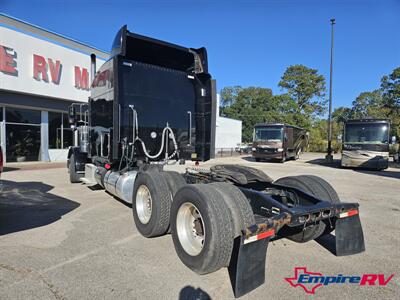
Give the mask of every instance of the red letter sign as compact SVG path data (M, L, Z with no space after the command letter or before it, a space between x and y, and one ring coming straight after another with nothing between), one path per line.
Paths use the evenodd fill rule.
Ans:
M14 60L14 56L9 54L7 51L13 51L13 49L5 47L1 45L0 46L0 71L9 74L14 75L18 75L18 72L16 68L16 61Z
M47 68L47 64L45 58L39 55L34 54L33 57L33 76L36 80L40 80L40 78L39 74L41 74L41 79L47 82L48 82Z
M50 71L51 78L53 83L58 84L59 84L61 72L61 64L59 60L56 61L56 64L54 64L53 60L50 58L48 58L48 63Z
M89 82L88 77L89 77L88 72L86 68L82 68L82 73L80 67L76 66L75 67L75 87L81 89L87 90L89 89L88 80Z

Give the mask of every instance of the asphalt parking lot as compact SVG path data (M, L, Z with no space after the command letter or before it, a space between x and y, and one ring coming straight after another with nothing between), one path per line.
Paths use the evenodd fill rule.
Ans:
M223 269L210 275L199 276L184 266L176 255L170 235L149 239L141 237L134 226L131 209L101 190L92 190L81 184L69 185L67 171L63 168L36 169L29 168L25 170L12 170L2 174L3 190L0 197L0 299L195 299L232 299L233 295L227 270ZM291 287L283 278L294 276L294 267L307 267L308 271L331 275L357 276L366 273L396 274L386 286L362 286L354 284L334 284L316 289L315 298L346 299L400 299L400 168L392 167L382 172L342 169L318 164L321 154L305 153L300 160L284 163L257 163L247 157L220 158L203 165L205 167L218 163L243 164L259 168L275 179L289 175L309 174L321 176L332 184L343 201L360 203L360 212L366 244L366 252L354 256L336 257L327 249L314 241L300 245L285 239L270 242L267 255L266 284L240 299L310 298L301 287ZM166 168L184 170L184 166L169 166Z

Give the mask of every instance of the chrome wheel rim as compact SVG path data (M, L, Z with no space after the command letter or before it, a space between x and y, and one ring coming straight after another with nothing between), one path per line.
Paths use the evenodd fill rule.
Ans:
M149 190L146 185L141 185L138 189L136 195L136 211L139 219L142 224L146 224L150 221L152 210L152 198Z
M182 247L189 255L194 256L198 255L202 250L204 245L205 239L205 228L203 219L200 212L196 206L191 203L187 202L182 204L178 211L177 215L176 224L176 228L179 241Z

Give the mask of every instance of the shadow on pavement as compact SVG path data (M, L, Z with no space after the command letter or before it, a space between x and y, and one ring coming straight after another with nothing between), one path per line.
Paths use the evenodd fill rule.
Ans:
M59 220L62 216L79 207L79 203L48 193L54 187L40 182L18 182L1 180L2 190L0 196L0 235L2 235L34 228L44 226Z
M340 160L336 159L334 159L332 163L327 162L325 158L316 158L318 159L314 159L310 160L304 162L306 163L313 164L327 167L336 168L340 168Z
M15 167L4 167L3 170L3 172L7 172L19 170L21 168Z
M251 156L244 156L246 157L242 157L242 159L250 162L255 162L255 159Z
M379 176L391 178L395 178L400 179L400 171L396 170L397 171L391 170L374 171L372 170L355 169L353 170L359 173L363 173L366 174Z
M271 159L269 160L262 160L259 162L257 163L270 163L283 164L278 160ZM254 158L251 156L244 156L246 157L241 157L241 159L242 159L249 162L256 162ZM292 160L288 160L284 163L290 162Z
M211 300L211 297L208 295L209 294L200 288L195 289L194 287L190 286L185 286L180 292L178 300Z
M19 163L15 162L7 163L4 167L3 171L5 172L16 171L37 170L41 170L59 168L65 168L66 166L66 162L42 162L38 161L40 162L27 162Z
M327 234L315 239L316 242L329 251L333 254L336 255L336 237L332 234Z
M344 168L342 169L353 170L351 171L367 174L386 177L395 178L399 178L400 180L400 171L394 170L384 170L380 171L366 168ZM336 159L334 159L333 163L330 163L326 162L324 158L317 158L319 159L315 159L307 161L306 162L306 163L318 165L327 167L336 168L341 168L340 165L340 160ZM389 168L392 169L400 169L400 165L396 163L392 162L389 162Z

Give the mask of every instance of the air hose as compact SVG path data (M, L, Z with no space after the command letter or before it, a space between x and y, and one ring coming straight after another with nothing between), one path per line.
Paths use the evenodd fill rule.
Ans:
M173 130L169 127L168 123L162 132L161 145L160 149L158 153L154 155L150 155L147 150L145 144L143 140L139 138L138 127L138 120L137 113L133 105L129 105L129 106L132 110L133 114L133 145L134 145L136 141L140 142L144 153L147 157L151 159L155 159L159 157L163 152L163 151L167 138L171 138L173 142L174 147L174 151L169 157L168 154L168 149L166 149L166 160L170 159L171 158L176 155L178 148L177 144Z

